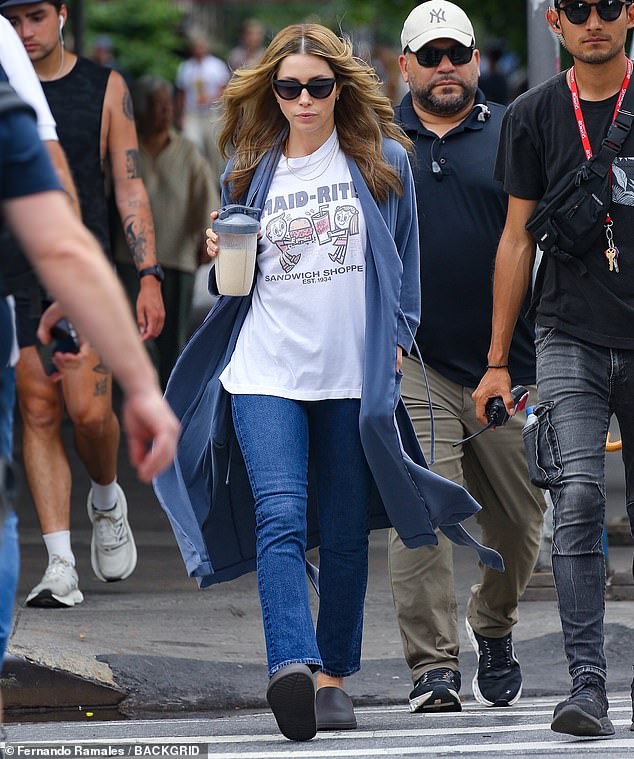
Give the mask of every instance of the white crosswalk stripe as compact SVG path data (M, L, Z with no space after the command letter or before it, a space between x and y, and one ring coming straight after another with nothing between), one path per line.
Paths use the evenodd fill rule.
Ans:
M379 759L383 757L444 756L510 757L517 756L551 757L565 755L634 757L634 732L630 731L632 706L629 697L611 697L610 715L617 735L608 739L578 739L553 733L549 728L553 708L560 699L551 698L524 700L511 709L485 709L474 703L466 703L461 714L425 716L408 714L403 707L355 709L361 728L353 732L320 733L312 742L304 744L280 743L279 736L261 733L256 735L216 735L209 754L214 759L341 759L349 758ZM377 729L365 730L368 722L380 724Z
M439 715L412 715L404 707L361 707L356 709L359 730L319 733L314 740L304 743L289 742L278 733L272 716L269 712L244 713L216 719L193 715L183 719L141 720L95 723L64 723L7 725L8 745L19 745L51 749L81 742L84 751L96 751L105 744L127 747L124 756L193 756L178 752L179 747L198 745L200 749L197 759L207 756L211 759L379 759L386 757L442 756L479 757L604 757L633 758L634 754L634 731L630 731L632 706L629 694L610 695L610 716L615 728L615 736L605 739L579 739L554 733L549 729L552 710L559 699L549 698L522 699L515 707L504 709L486 709L473 702L465 703L462 713ZM172 748L161 754L136 754L133 748L141 745ZM6 752L7 757L27 756L15 750L13 754ZM89 756L72 752L63 756ZM40 755L53 756L62 754L49 753Z

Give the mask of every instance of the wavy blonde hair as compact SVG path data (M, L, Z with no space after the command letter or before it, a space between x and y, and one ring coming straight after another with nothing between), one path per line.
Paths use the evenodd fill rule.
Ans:
M236 70L223 94L224 120L218 143L224 156L234 155L234 164L225 181L229 185L232 200L240 199L247 190L255 170L267 150L284 143L289 131L288 122L276 102L272 87L281 63L286 57L296 54L311 54L325 59L333 71L340 91L334 113L339 142L344 153L355 161L374 198L378 201L385 200L391 190L401 194L403 189L398 173L382 157L382 141L384 137L391 137L409 150L412 142L393 121L394 113L389 99L382 94L380 81L374 69L362 60L353 56L352 45L348 39L340 38L324 26L317 24L296 24L282 29L274 38L257 64Z

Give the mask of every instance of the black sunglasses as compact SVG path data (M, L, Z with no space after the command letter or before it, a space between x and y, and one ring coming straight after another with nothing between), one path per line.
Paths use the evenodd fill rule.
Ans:
M474 50L474 46L456 45L448 48L422 47L414 54L418 62L422 67L429 68L437 67L441 62L443 58L446 54L453 66L464 65L470 62L472 58ZM412 52L408 47L406 52Z
M557 9L561 12L563 11L570 23L577 25L585 23L590 16L592 7L596 8L599 18L604 21L611 22L616 20L620 17L622 10L628 3L621 0L600 0L595 3L588 3L581 0L574 2L569 2L562 6L558 5Z
M295 80L279 79L273 80L273 87L276 93L284 100L293 100L299 97L303 89L306 89L311 97L317 99L325 99L331 95L336 83L336 78L314 78L306 83L302 83Z

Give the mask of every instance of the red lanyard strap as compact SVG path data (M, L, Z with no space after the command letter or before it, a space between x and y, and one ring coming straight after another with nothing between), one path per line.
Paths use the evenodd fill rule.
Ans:
M593 157L593 153L585 125L585 121L582 112L574 68L574 65L570 70L570 86L572 102L576 120L584 151L587 160ZM631 60L627 58L627 66L626 71L615 107L612 122L613 123L625 97L632 74L633 65Z

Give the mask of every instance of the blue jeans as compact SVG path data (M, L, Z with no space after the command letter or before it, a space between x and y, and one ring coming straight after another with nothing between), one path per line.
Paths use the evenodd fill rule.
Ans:
M0 528L0 668L11 632L13 609L17 585L19 566L19 556L16 513L12 512L6 518Z
M0 456L10 460L13 458L13 427L16 387L15 368L7 366L0 371Z
M372 479L361 444L359 432L360 401L351 399L302 402L272 396L252 395L234 395L232 401L234 424L254 496L256 513L257 574L267 652L269 677L288 663L302 663L336 677L348 676L360 668L363 613L368 567L368 508ZM309 455L317 498L320 535L320 598L316 632L312 621L305 568Z
M12 511L0 525L0 667L11 631L13 608L19 568L19 555L17 531L17 516ZM0 455L7 459L12 459L13 419L15 395L15 370L11 367L7 367L0 371Z
M626 480L626 502L630 520L634 525L634 350L611 349L591 344L555 329L538 326L536 330L537 376L539 400L553 405L541 419L537 447L543 473L554 504L553 569L569 671L573 678L584 672L594 672L606 678L606 661L604 652L605 568L602 547L602 534L605 512L605 480L604 471L605 445L611 414L615 415L619 423Z

